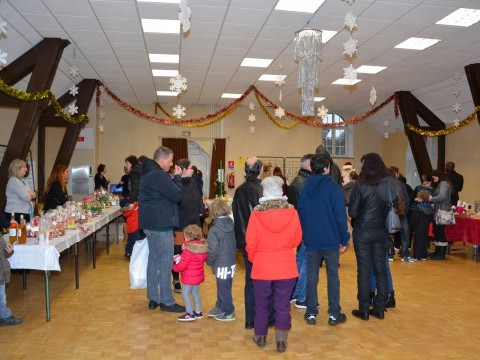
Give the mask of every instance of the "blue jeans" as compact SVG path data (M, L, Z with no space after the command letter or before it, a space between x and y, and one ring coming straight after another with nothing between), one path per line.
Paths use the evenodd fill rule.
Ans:
M149 253L147 269L147 293L149 300L168 306L175 304L175 300L173 296L170 281L173 262L173 231L158 231L144 230L147 237L149 248Z
M319 279L319 274L320 264L323 256L325 261L327 278L328 300L328 314L334 316L338 316L341 311L340 300L340 283L338 274L339 254L339 250L306 250L306 264L307 270L306 293L307 308L306 313L316 315L318 314L318 300L317 287Z
M0 319L10 318L8 317L12 316L12 314L11 310L7 306L6 295L6 291L5 284L0 284Z
M298 249L296 255L296 262L299 274L293 294L293 298L294 297L300 302L304 302L306 298L306 290L307 274L306 259L305 250L305 246L302 244Z
M200 295L199 291L200 285L192 285L182 284L182 295L186 309L186 313L193 314L193 308L194 308L196 313L201 313L201 302ZM190 294L193 298L194 302L194 307L192 305L191 299L190 298Z
M393 285L393 283L390 269L389 264L389 257L387 254L386 259L386 270L387 274L388 290L388 294L392 294L394 290ZM370 291L375 293L376 289L376 279L374 269L372 264L370 276Z
M216 306L223 312L228 315L234 312L235 308L233 304L232 292L232 288L233 278L228 278L224 279L216 277L217 293L217 297Z

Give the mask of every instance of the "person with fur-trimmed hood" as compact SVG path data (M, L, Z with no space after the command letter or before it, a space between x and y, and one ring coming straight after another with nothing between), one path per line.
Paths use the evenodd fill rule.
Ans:
M302 240L302 231L297 211L293 206L287 202L282 190L283 180L277 176L271 176L262 180L263 194L250 217L246 234L246 249L249 261L253 264L251 274L254 290L255 303L254 332L253 342L260 347L265 347L271 306L274 310L275 316L274 325L276 329L275 335L278 352L285 352L287 345L288 330L291 328L290 299L298 274L295 255L295 250Z

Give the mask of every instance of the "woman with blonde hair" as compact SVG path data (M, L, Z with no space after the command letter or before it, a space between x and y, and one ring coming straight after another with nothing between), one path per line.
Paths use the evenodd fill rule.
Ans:
M55 209L57 206L61 206L65 204L68 199L67 186L69 178L69 172L68 167L62 164L57 164L54 168L50 176L47 181L47 184L44 196L45 202L44 207L44 211L46 212L51 209Z
M9 220L14 212L16 222L20 222L21 214L27 222L30 220L30 216L33 212L33 206L32 201L36 198L37 194L34 190L30 189L26 182L23 180L26 175L28 170L26 161L21 159L14 159L10 164L8 169L9 179L6 188L6 200L5 213Z

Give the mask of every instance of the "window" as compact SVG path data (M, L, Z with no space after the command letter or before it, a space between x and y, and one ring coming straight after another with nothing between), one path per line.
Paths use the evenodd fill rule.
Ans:
M329 128L322 128L322 142L328 152L334 157L351 157L353 151L352 141L353 137L352 128L347 126L343 127ZM329 113L327 117L322 120L323 123L340 123L344 121L344 118L340 115L336 113Z

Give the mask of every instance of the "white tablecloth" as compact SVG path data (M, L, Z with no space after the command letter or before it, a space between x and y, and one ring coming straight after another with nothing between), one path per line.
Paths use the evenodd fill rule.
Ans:
M26 244L14 244L14 254L8 259L12 269L30 269L48 271L61 271L59 260L59 253L69 248L94 232L100 229L114 219L122 214L121 207L115 206L114 207L106 208L104 212L101 216L94 218L91 222L81 225L85 231L78 230L67 230L66 235L50 240L48 245L28 244L34 239L29 239ZM4 237L8 242L8 234Z

